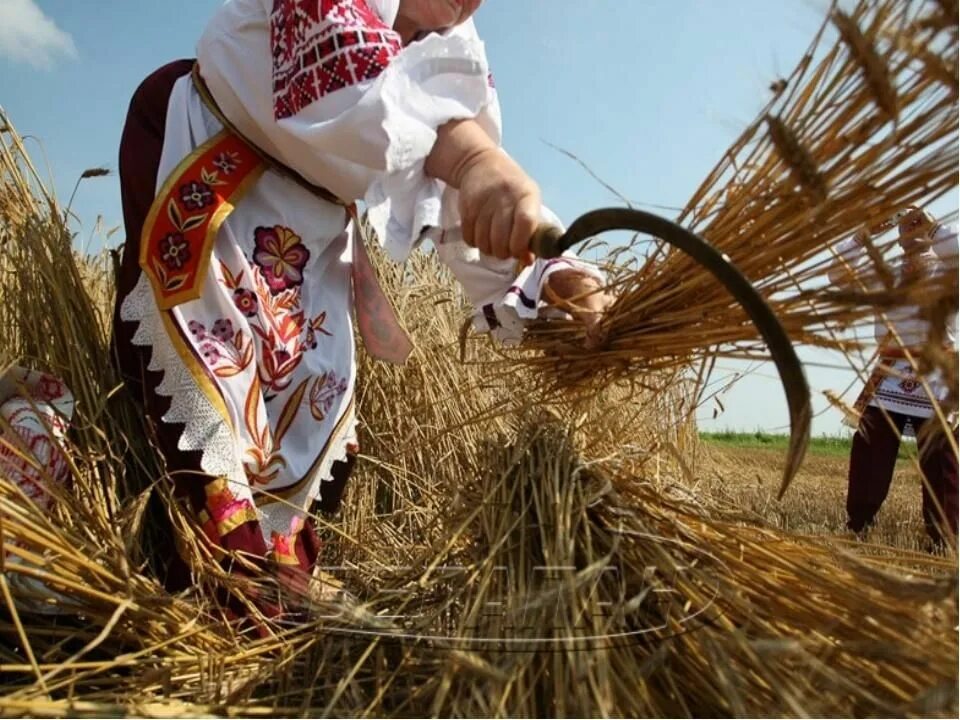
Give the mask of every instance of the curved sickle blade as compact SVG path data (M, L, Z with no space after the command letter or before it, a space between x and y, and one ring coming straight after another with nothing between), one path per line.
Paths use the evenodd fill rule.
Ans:
M773 311L746 277L722 254L699 236L668 220L642 211L623 208L606 208L588 212L573 222L563 235L545 228L540 229L530 244L535 253L542 257L556 257L573 245L592 236L611 230L627 230L650 234L683 251L712 274L744 309L767 345L783 385L789 409L791 430L786 465L778 497L782 497L799 468L808 447L812 414L809 389L801 363L786 332Z

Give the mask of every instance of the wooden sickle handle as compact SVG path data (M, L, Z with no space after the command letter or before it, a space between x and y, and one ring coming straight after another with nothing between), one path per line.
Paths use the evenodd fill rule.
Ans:
M562 239L564 234L563 230L551 224L541 224L534 233L530 241L530 249L538 258L549 259L559 257L565 249L562 243Z

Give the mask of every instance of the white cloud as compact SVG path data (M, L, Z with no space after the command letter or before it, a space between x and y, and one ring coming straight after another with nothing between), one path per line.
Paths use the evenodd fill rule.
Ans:
M78 53L71 35L58 28L54 21L46 16L34 0L0 0L0 55L16 62L24 62L38 68L50 69L58 57L73 58Z

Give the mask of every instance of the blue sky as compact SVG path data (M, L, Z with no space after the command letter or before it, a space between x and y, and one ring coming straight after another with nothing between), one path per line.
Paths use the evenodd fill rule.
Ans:
M769 83L792 70L819 26L828 3L817 0L486 0L475 19L485 42L504 111L505 146L540 183L546 202L568 223L583 211L618 202L575 163L546 144L551 143L578 155L597 174L633 202L682 206L723 152L767 100ZM0 0L0 102L21 133L39 137L60 195L66 200L82 170L98 165L116 169L117 146L129 98L143 77L172 59L192 56L195 42L219 0ZM786 409L772 366L765 365L724 395L725 412L714 421L708 408L702 414L704 427L773 430L786 425ZM89 237L99 215L108 229L122 223L116 177L89 181L81 187L76 202L81 240ZM844 390L854 379L853 372L810 367L807 372L814 389ZM815 418L814 433L841 433L840 416L832 409ZM29 35L11 31L13 14L28 21ZM809 351L804 358L836 365L838 358ZM815 411L826 405L815 391ZM726 362L722 367L742 369L742 365ZM123 241L121 231L110 242Z

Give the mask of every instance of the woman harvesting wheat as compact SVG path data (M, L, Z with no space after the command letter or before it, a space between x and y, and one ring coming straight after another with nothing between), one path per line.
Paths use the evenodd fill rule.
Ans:
M562 299L585 295L578 314L590 332L608 299L599 291L600 276L574 259L533 260L528 240L539 222L550 219L534 182L501 150L499 106L481 43L470 18L481 0L230 0L218 11L198 44L198 60L173 62L147 78L132 100L121 144L120 169L127 240L118 291L115 342L124 379L144 403L179 493L218 558L258 574L267 566L311 572L319 549L310 515L313 507L336 509L355 454L353 310L370 354L401 362L410 348L372 274L357 228L355 201L362 200L387 254L400 262L425 238L431 239L476 306L475 325L507 341L518 339L524 321L538 316L543 288ZM191 582L184 561L174 557L167 584L179 588Z

